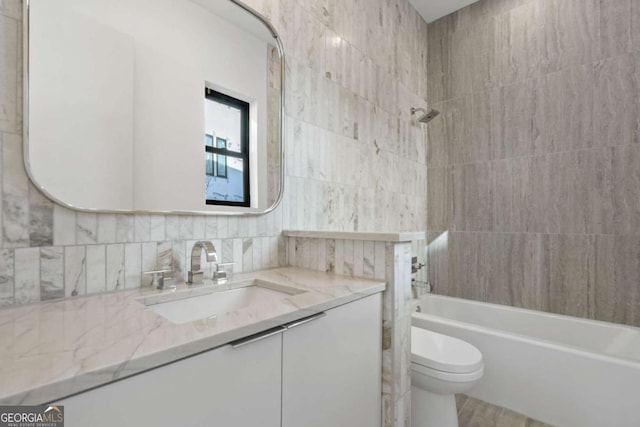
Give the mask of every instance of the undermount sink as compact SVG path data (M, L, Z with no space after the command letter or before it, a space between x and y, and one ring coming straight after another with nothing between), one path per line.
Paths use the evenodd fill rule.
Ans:
M146 297L137 300L151 310L172 322L178 324L185 323L201 319L212 318L254 305L260 305L281 300L293 295L305 292L296 288L273 284L257 280L251 280L238 284L230 289L226 285L222 291L214 285L171 294L160 294L155 297Z

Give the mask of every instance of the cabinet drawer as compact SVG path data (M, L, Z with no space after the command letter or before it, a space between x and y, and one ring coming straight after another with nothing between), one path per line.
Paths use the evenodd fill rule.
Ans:
M382 325L380 293L328 311L326 316L320 317L288 330L283 335L283 400L282 427L369 427L381 425L381 338Z
M205 426L262 427L280 427L281 389L281 353L282 335L278 334L238 348L229 345L181 360L89 391L57 402L65 406L66 424L71 427L83 426L102 427L124 426L187 427Z

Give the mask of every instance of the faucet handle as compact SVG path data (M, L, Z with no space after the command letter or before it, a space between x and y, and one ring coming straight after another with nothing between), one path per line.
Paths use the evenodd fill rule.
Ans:
M154 286L160 290L169 289L173 290L176 289L175 283L165 287L165 279L170 279L164 275L165 273L169 273L173 270L169 269L162 269L160 270L155 270L147 271L143 272L143 274L152 276L152 286Z
M226 263L216 263L216 269L213 274L213 278L216 283L221 284L225 283L233 277L233 268L236 263L234 262L230 262Z

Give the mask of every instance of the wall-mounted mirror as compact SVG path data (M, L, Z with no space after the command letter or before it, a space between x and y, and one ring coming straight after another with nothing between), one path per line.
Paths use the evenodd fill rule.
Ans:
M283 189L283 126L284 56L280 39L267 21L235 0L25 0L26 27L25 106L25 164L32 181L52 200L72 208L91 211L252 214L268 212L279 203Z

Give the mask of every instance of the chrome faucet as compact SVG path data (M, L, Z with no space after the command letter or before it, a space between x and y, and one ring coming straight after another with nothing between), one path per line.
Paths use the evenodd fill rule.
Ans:
M191 252L190 265L190 271L188 271L188 284L202 284L204 281L204 274L201 269L200 260L202 248L205 250L206 258L208 262L217 262L217 256L215 246L209 241L197 241L194 245Z

